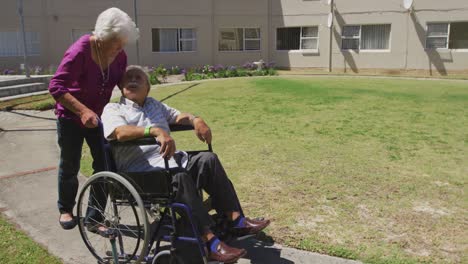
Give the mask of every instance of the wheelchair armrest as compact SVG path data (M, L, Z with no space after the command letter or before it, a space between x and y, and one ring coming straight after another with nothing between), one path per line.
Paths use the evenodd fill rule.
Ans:
M146 138L142 138L128 141L121 142L114 140L109 142L112 146L133 145L152 145L159 144L159 142L157 142L156 138L150 137ZM182 131L187 131L192 130L195 128L191 125L182 125L171 124L169 127L171 132Z
M139 145L137 146L146 145L152 145L161 144L153 137L150 137L146 138L141 138L133 140L120 142L116 140L110 141L111 146L120 146Z
M170 126L169 124L170 130L171 132L182 131L194 130L193 129L195 128L191 125L183 125L171 124Z

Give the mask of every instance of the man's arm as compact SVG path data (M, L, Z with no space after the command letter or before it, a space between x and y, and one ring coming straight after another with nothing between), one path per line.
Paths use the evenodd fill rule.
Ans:
M189 113L182 113L177 116L175 123L181 125L192 125L194 128L196 136L203 142L206 142L207 144L211 144L212 138L211 130L201 117L195 116Z
M156 137L161 144L160 153L163 157L171 158L174 154L176 150L175 142L171 136L167 132L160 128L151 127L149 133L150 137ZM116 128L111 136L116 139L120 142L128 141L145 137L145 127L128 125L124 125Z

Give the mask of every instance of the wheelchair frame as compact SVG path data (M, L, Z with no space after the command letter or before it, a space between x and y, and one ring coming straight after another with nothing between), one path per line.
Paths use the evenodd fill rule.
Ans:
M77 209L78 225L80 234L87 247L99 263L149 263L153 264L176 263L176 243L185 242L197 245L201 257L204 263L208 263L204 243L194 223L191 209L185 204L173 202L174 195L171 184L172 180L172 171L169 167L167 158L165 161L165 170L154 172L164 177L167 188L166 192L162 191L155 193L145 193L142 200L142 188L129 174L117 172L110 148L114 144L150 145L157 144L155 138L145 138L127 142L107 142L103 136L102 143L105 159L105 171L95 174L86 181L79 193ZM99 230L90 231L87 216L90 207L101 210L100 213L105 220L96 224L99 225L105 224L108 229L104 234L96 234L97 238L90 238L90 236ZM176 210L180 209L185 213L190 224L192 236L182 236L178 227ZM131 207L130 215L133 213L137 230L132 229L133 227L120 223L123 216L119 214L119 205L124 208L121 213L125 211L125 207ZM106 251L105 255L97 253L97 248L92 244L93 239L99 240L99 236L109 240L112 252ZM124 239L127 239L128 233L136 239L134 249L126 253ZM160 214L155 230L150 230L150 225L148 221L148 214ZM193 130L193 126L175 125L170 125L171 132ZM100 204L95 195L99 187L106 200L104 205ZM170 250L161 250L161 241L170 242ZM163 229L169 231L169 235L159 235ZM207 150L190 152L200 152L207 151L212 152L212 147L210 143ZM103 135L102 124L100 124L101 134ZM112 211L106 213L106 207ZM108 245L104 239L105 249ZM203 197L202 190L199 194ZM107 204L109 200L111 204ZM154 249L152 254L153 245Z

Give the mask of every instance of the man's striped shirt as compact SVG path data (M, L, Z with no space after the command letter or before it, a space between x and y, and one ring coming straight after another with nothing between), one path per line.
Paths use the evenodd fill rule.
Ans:
M145 127L149 126L161 128L170 134L169 124L175 123L177 117L181 112L164 104L148 96L142 108L136 103L121 96L120 103L110 103L105 106L102 116L101 116L104 127L104 136L109 140L116 140L112 136L115 129L120 126L129 125ZM115 160L118 171L134 172L156 170L164 168L164 160L160 154L160 145L154 145L136 146L134 145L128 145L124 146L112 147L112 153ZM187 160L187 154L181 151L177 151L175 156L176 162L173 157L169 162L170 167L186 166Z

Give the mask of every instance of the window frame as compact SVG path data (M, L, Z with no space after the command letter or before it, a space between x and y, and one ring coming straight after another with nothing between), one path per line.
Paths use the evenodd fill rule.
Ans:
M220 27L222 28L218 28L218 36L217 40L218 44L218 52L261 52L262 50L262 38L261 27ZM243 46L242 50L220 50L220 46L219 43L221 35L221 30L223 30L224 29L242 29L243 34ZM258 40L259 42L259 49L257 50L247 50L245 47L246 40ZM260 38L246 38L245 31L245 29L258 29L260 34Z
M36 56L41 56L41 35L39 31L27 31L25 32L26 42L26 50L28 51L27 56L38 57ZM15 49L16 53L13 54L13 55L5 53L5 54L0 53L0 58L15 57L20 57L24 56L23 43L22 41L23 37L22 33L19 31L11 30L9 30L4 31L0 31L0 33L3 33L15 35L15 39L16 45ZM37 40L32 40L32 34L35 34L37 36ZM34 48L36 45L38 49L37 49L36 53L34 49ZM29 46L31 49L30 51L28 48Z
M432 21L426 23L425 34L425 38L424 49L430 51L430 50L439 51L445 51L450 52L448 51L461 52L468 52L468 48L458 49L451 49L450 46L450 42L451 24L454 23L468 23L468 21L450 21L452 22L444 21ZM428 36L429 32L428 31L428 26L432 24L447 24L447 35L445 36ZM428 38L443 38L441 37L446 37L446 43L447 43L445 48L431 48L427 47L428 43Z
M276 52L300 53L319 53L320 41L320 27L317 25L307 25L305 26L293 26L277 27L275 31L275 48ZM278 29L281 28L296 28L298 27L300 28L299 49L289 50L279 50L278 47ZM302 40L304 39L317 39L317 48L315 49L302 49ZM317 29L317 37L304 37L302 36L303 28L307 28L308 27L316 27Z
M341 33L341 43L340 47L341 51L354 52L373 53L377 53L381 52L384 53L391 52L392 34L392 23L374 23L370 24L349 24L343 25L343 27ZM388 48L386 49L363 49L361 48L362 38L362 27L365 26L383 26L385 25L390 25L390 30L388 42ZM359 38L355 37L344 37L343 34L343 28L349 26L359 26ZM358 49L343 49L343 39L358 39L359 41Z
M151 31L151 52L154 53L168 54L189 53L194 53L198 52L197 32L197 28L193 27L156 27L150 29ZM153 29L176 29L177 31L177 51L154 51L153 48ZM182 51L181 49L182 45L182 41L190 41L188 40L194 41L196 45L196 46L195 50L189 51ZM181 30L183 30L190 29L194 31L195 31L195 38L188 39L182 38L181 37Z

